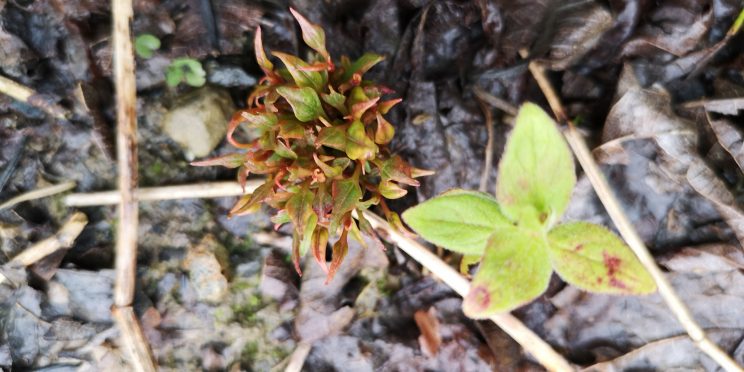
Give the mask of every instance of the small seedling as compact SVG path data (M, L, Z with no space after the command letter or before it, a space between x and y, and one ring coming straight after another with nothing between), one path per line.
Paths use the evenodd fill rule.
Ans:
M195 87L202 87L206 82L206 73L203 68L201 62L195 59L186 57L181 57L173 60L167 68L166 73L166 82L169 86L174 87L184 81L189 85Z
M136 54L141 58L148 59L152 57L155 51L161 47L161 41L155 36L151 34L140 34L135 40L134 46Z
M554 121L536 105L529 103L522 106L500 162L496 196L467 190L452 190L407 210L403 214L403 220L426 240L464 255L462 267L481 262L463 304L465 314L473 318L486 318L496 313L510 311L534 299L547 290L553 269L567 282L587 291L611 294L647 294L656 290L655 282L628 247L614 234L603 227L585 222L558 223L568 204L576 179L572 156Z
M406 195L405 186L418 186L419 182L414 178L431 173L412 167L387 148L395 133L394 127L383 117L401 99L383 99L391 90L361 77L372 67L383 60L382 56L368 53L353 62L344 56L336 66L326 49L325 33L320 26L311 23L295 11L291 10L301 28L303 40L313 52L308 61L285 53L273 52L273 56L282 62L285 68L276 68L266 55L262 43L260 28L256 30L254 45L257 62L266 75L248 98L249 108L236 113L228 126L227 139L233 146L246 150L193 164L202 166L217 165L238 169L238 180L244 186L249 173L266 175L266 181L251 194L242 197L229 213L233 216L254 212L264 203L279 211L271 218L277 227L286 223L293 223L293 241L292 258L296 269L300 274L300 258L310 251L330 281L347 253L349 235L366 247L365 235L380 249L382 244L362 212L373 205L379 205L390 223L403 228L398 215L388 209L384 199L395 199ZM241 124L254 140L243 144L232 136ZM339 236L333 245L330 267L326 261L326 247L329 239Z

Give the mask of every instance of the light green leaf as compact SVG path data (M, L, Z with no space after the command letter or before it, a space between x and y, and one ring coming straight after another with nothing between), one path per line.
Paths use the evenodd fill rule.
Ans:
M603 227L586 222L574 222L560 225L548 233L549 251L549 256L553 266L560 276L567 282L585 290L593 292L615 294L645 294L654 292L656 288L654 280L641 264L631 250L614 234Z
M362 75L372 68L375 65L379 63L384 60L383 56L372 53L366 53L358 59L352 63L342 76L341 81L345 82L349 80L356 73Z
M472 255L482 255L487 242L496 229L511 226L510 222L501 214L499 206L494 198L488 194L458 189L447 192L407 210L402 215L405 222L415 231L429 242L460 253Z
M374 159L376 153L378 148L374 141L367 136L364 126L360 120L355 120L349 127L347 131L347 136L346 151L349 158L353 160L361 159L365 160Z
M497 183L497 198L504 214L515 221L520 221L528 217L536 216L543 226L549 227L558 221L567 206L576 180L573 160L569 149L555 123L539 106L527 102L520 109L516 119L515 127L509 138L499 166L499 175Z
M332 86L329 86L330 93L321 93L322 100L339 111L342 115L346 116L348 112L347 108L345 104L346 96L342 94L335 91Z
M304 257L307 253L312 243L313 237L313 233L317 225L318 218L316 214L312 212L307 220L302 237L299 250L300 257Z
M135 51L138 56L142 58L151 58L156 50L160 48L161 44L160 40L155 36L151 34L140 34L135 40L134 47L135 45Z
M303 88L278 87L276 90L280 95L288 101L292 108L296 118L302 122L307 122L316 119L323 114L323 112L320 101L316 92L312 89L307 87Z
M463 303L463 310L466 316L476 319L482 319L501 312L508 312L533 300L547 289L551 276L552 270L547 253L547 245L542 233L516 227L510 227L497 230L489 240L480 266L472 282L470 290Z
M311 216L316 214L315 213L312 208L312 204L314 197L313 192L306 188L303 188L299 190L287 200L285 207L289 216L295 227L295 231L300 234L304 234L306 224L307 224Z
M324 127L321 129L317 138L317 142L318 144L339 150L344 151L346 150L346 145L347 141L346 136L346 127L342 126L335 126L331 127Z
M300 87L308 87L313 89L318 92L322 90L324 85L322 76L319 72L306 70L309 66L306 62L301 59L291 55L279 52L273 52L271 53L283 62L296 85Z

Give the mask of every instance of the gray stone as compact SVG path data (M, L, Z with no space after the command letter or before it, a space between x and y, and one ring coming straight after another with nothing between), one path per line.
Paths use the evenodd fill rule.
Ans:
M65 287L69 293L69 307L74 317L85 321L97 323L108 323L112 322L111 314L110 310L113 303L112 293L114 284L114 270L87 271L77 270L61 269L57 271L53 280Z
M164 132L182 147L188 160L207 156L224 139L228 122L235 108L228 93L221 89L205 87L183 96L178 99L170 110L166 113L161 124Z
M255 77L248 74L241 68L237 66L219 64L213 61L206 64L207 76L208 83L228 88L233 87L249 87L255 85L257 81Z
M183 264L185 268L189 273L189 279L196 292L197 299L202 302L213 304L219 303L223 301L228 292L228 282L222 272L219 256L226 256L225 248L219 245L212 236L208 235L203 239L201 243L190 248Z

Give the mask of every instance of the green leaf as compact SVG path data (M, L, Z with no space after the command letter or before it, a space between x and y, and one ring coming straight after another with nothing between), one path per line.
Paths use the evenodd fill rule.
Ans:
M558 273L566 282L588 291L600 293L619 294L645 294L654 292L656 288L654 280L638 260L632 251L623 242L619 237L603 227L586 222L574 222L559 225L548 233L549 251L549 256L553 266Z
M298 157L296 153L290 148L285 145L282 141L277 141L274 150L275 153L284 158L293 159L297 159Z
M472 282L470 290L463 303L463 310L466 316L476 319L482 319L501 312L508 312L533 300L547 289L552 271L550 261L547 255L547 245L542 233L515 227L508 227L497 231L489 240L485 249L481 264Z
M317 154L314 153L313 156L315 162L325 175L327 177L332 179L333 178L341 175L344 168L340 166L331 166L327 164L318 158Z
M174 59L167 68L166 73L166 81L169 86L177 86L181 81L185 80L187 84L196 87L203 86L206 82L206 73L203 68L201 62L195 59L186 57Z
M331 106L339 111L342 115L347 116L348 111L345 105L346 97L342 94L335 91L332 86L329 85L330 93L326 94L327 93L321 93L322 100Z
M398 185L388 180L382 180L378 186L378 190L383 197L387 199L392 199L390 200L401 198L407 194L407 190L403 189Z
M344 73L341 79L342 82L345 82L352 78L355 73L361 75L362 75L372 68L375 65L379 63L385 59L384 56L379 55L372 53L366 53L351 64L347 70Z
M457 189L445 193L407 210L402 215L405 222L415 231L429 242L460 253L472 255L482 255L489 238L497 229L512 225L501 213L499 206L493 197L484 193Z
M301 59L291 55L279 52L273 52L271 53L283 62L296 85L300 87L308 87L313 89L316 91L322 91L324 85L322 76L319 72L306 70L309 66L306 62Z
M332 127L325 127L321 129L316 140L318 144L339 150L346 151L347 140L346 135L346 127L342 126L334 126Z
M241 117L247 122L250 127L256 128L264 131L272 129L276 126L278 120L276 114L269 112L259 112L253 113L249 111L241 111Z
M302 188L288 199L285 207L289 216L295 227L295 231L301 234L304 233L306 224L309 220L311 216L316 214L315 213L312 208L312 204L314 197L313 192L306 188Z
M302 122L307 122L316 119L323 114L321 104L317 94L313 89L307 87L302 88L278 87L276 90L280 95L288 101L292 108L296 118Z
M183 71L179 68L175 68L169 65L166 70L166 82L168 86L173 87L178 86L183 79Z
M368 159L369 160L374 159L378 149L374 141L367 136L364 126L361 121L357 120L350 125L347 131L347 137L346 152L348 157L353 160L364 159L362 160Z
M330 56L326 49L326 43L324 30L320 26L310 22L299 13L290 7L290 11L300 25L304 42L311 48L317 52L329 63L331 62Z
M161 44L160 40L155 36L151 34L140 34L135 40L135 51L138 56L145 59L153 57L154 52L160 48Z
M331 233L335 234L344 215L354 209L359 201L362 197L362 191L357 180L353 179L344 179L346 180L334 181L332 185L332 193L333 205L329 229Z
M316 214L312 212L308 218L303 232L301 236L301 240L300 247L299 251L300 257L304 257L307 253L312 244L313 237L315 229L317 225L318 218Z
M558 221L567 206L576 180L573 160L569 149L555 123L539 106L527 102L520 109L516 119L515 127L509 138L499 166L499 175L497 183L497 198L504 214L515 221L521 221L529 217L535 216L543 226L549 227Z

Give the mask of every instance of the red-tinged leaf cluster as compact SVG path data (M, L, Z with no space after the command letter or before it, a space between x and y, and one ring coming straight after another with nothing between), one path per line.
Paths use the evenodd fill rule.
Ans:
M277 67L267 56L263 48L260 28L256 31L254 44L257 62L266 75L248 98L249 108L236 113L228 125L227 138L232 145L245 151L195 163L202 166L217 165L238 169L238 181L244 185L248 174L264 175L267 181L252 193L241 198L229 213L234 216L254 212L264 203L279 211L271 218L277 227L285 223L293 223L293 261L300 275L300 258L310 251L331 280L347 253L349 236L365 245L364 235L382 249L382 244L362 212L373 205L379 205L390 223L402 229L399 216L388 209L384 200L403 197L407 192L404 186L419 186L416 178L430 173L411 166L387 148L395 133L394 126L383 117L400 99L386 99L389 89L363 79L364 73L383 60L382 56L368 53L353 62L343 56L336 66L327 51L323 29L291 10L300 25L304 42L314 51L308 61L280 52L271 53L284 67ZM243 144L233 137L238 127L245 129L254 140ZM333 245L330 266L326 261L326 246L332 237L339 237Z

